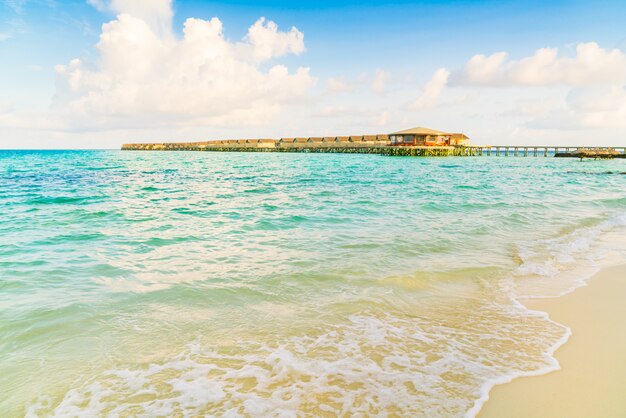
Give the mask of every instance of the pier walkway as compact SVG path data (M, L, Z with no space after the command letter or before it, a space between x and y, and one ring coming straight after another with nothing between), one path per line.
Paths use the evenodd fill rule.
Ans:
M375 154L393 156L417 156L428 157L455 156L540 157L554 156L558 157L591 158L626 158L626 147L584 147L562 146L395 146L384 144L379 141L374 143L360 142L332 143L317 142L285 143L269 140L244 140L246 141L218 142L152 143L123 144L122 150L141 151L203 151L226 152L290 152L313 153L342 153Z

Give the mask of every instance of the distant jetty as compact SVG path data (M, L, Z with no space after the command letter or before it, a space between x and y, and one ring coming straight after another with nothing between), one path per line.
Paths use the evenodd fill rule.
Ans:
M578 158L626 158L626 151L624 147L618 148L602 147L586 148L562 146L486 146L472 145L468 136L463 133L452 133L419 127L387 134L314 137L295 137L275 139L231 139L190 142L135 143L122 145L122 150L133 151L203 151L226 152L285 152L374 154L396 156L420 156L424 157L459 156L548 156Z
M626 153L623 148L621 152L614 148L602 147L604 148L578 148L574 150L566 152L560 153L555 154L555 157L568 158L578 158L583 159L587 158L592 159L605 159L622 158L626 158Z

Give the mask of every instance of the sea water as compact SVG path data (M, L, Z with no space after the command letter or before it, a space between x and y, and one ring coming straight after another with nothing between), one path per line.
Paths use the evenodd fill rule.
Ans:
M475 415L492 385L518 376L542 373L559 367L551 352L568 338L570 330L522 304L524 297L555 297L578 286L591 274L607 249L600 245L604 234L620 235L626 228L626 161L584 161L538 157L421 158L318 154L82 151L1 151L0 158L0 409L2 416L365 416L457 417Z

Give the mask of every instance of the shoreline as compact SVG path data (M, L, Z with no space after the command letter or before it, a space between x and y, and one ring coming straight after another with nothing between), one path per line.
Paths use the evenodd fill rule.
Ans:
M626 328L621 322L626 315L626 305L622 301L626 295L626 264L603 267L582 286L574 291L557 298L525 300L523 304L530 309L546 312L550 319L571 329L569 335L556 345L554 352L556 367L551 371L539 371L533 375L527 375L495 383L490 389L485 400L477 414L478 418L517 417L601 417L605 418L626 416L626 398L622 395L626 387L626 358L623 351L626 346Z

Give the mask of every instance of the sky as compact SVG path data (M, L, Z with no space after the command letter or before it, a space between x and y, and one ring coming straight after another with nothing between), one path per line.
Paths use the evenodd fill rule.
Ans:
M467 134L476 145L547 145L626 146L626 1L476 1L470 0L392 1L320 1L238 0L231 1L163 0L0 0L0 148L68 149L87 148L115 149L128 142L197 141L216 139L299 137L388 133L417 126Z

